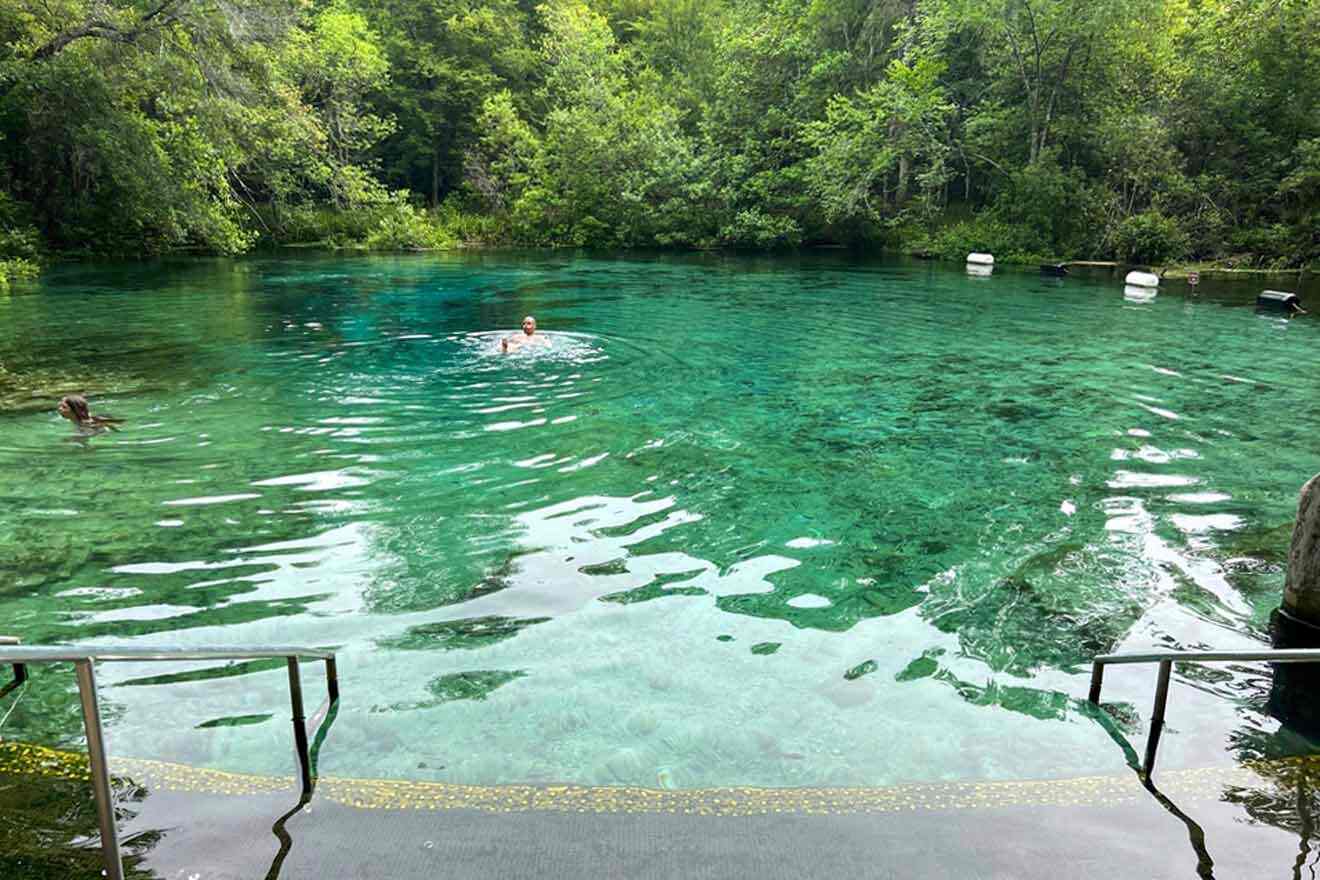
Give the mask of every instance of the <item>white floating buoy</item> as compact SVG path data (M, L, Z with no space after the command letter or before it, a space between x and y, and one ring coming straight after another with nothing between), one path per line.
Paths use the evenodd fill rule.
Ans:
M992 275L994 268L992 265L988 265L972 263L969 263L965 266L967 275L975 277L988 277Z
M1159 292L1155 287L1126 284L1124 288L1124 297L1127 301L1144 303L1153 301Z
M986 253L978 253L974 252L967 255L966 262L970 265L974 265L993 266L995 261L993 255Z
M1128 273L1125 279L1125 285L1139 287L1149 288L1158 287L1160 283L1159 277L1152 273L1139 271L1133 271Z

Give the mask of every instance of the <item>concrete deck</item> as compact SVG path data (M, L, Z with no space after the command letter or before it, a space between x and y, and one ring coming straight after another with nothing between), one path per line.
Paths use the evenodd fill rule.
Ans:
M568 786L462 786L428 783L322 779L311 802L300 810L292 779L237 775L155 762L115 761L125 808L120 830L132 854L132 876L208 880L260 878L620 877L635 878L1110 878L1289 877L1317 858L1310 843L1311 779L1320 780L1320 758L1163 773L1159 796L1144 789L1133 776L1015 782L926 784L868 789L725 789L678 791ZM10 880L95 877L95 842L88 794L61 828L39 827L51 820L37 808L30 818L13 793L24 788L37 805L44 790L68 801L85 789L81 756L6 743L0 749L0 836L0 876ZM13 842L35 834L68 856L62 867L23 857Z

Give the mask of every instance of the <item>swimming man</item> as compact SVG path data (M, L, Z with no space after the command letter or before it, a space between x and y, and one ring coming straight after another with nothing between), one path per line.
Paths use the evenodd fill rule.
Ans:
M552 343L548 336L536 333L536 319L532 316L526 316L522 322L522 334L513 334L501 340L501 351L506 353L524 346L548 346Z

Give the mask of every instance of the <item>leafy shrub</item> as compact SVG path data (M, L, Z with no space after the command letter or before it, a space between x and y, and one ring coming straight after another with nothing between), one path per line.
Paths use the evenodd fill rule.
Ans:
M12 260L35 261L41 250L41 236L38 230L32 225L30 212L27 205L15 199L8 193L0 190L0 260Z
M722 244L735 248L751 248L770 250L796 247L801 242L802 234L797 221L790 217L769 215L756 208L738 212L733 221L720 230L719 237Z
M455 243L453 235L440 221L438 217L418 208L409 202L405 194L397 193L391 197L389 205L381 212L375 225L366 235L364 241L367 248L373 250L429 250L450 247Z
M464 243L493 243L506 239L508 235L505 225L498 216L467 209L461 199L451 195L434 213L435 218L447 231L454 241Z
M1084 176L1078 169L1065 170L1051 157L1047 156L1011 174L996 197L989 213L992 219L1013 228L1009 250L1019 254L1070 256L1086 249L1092 226L1091 216L1095 200Z
M321 206L297 206L281 212L278 223L272 223L271 241L282 244L314 244L337 248L364 248L374 250L424 250L450 248L461 242L493 242L505 237L506 233L499 218L465 211L461 200L452 197L434 211L429 211L411 202L406 192L398 191L379 203L348 209L340 209Z
M1282 223L1276 223L1236 230L1229 238L1229 246L1237 256L1237 260L1252 265L1272 267L1302 260L1306 257L1298 235L1298 230Z
M971 252L986 252L994 254L998 261L1010 263L1024 263L1043 262L1048 259L1048 252L1042 251L1038 236L1030 229L1001 221L984 212L968 220L960 221L937 231L924 241L916 241L917 248L948 260L962 260Z
M33 260L22 258L0 260L0 292L8 290L11 279L24 278L35 278L39 273L40 267L38 263Z
M326 206L298 205L282 210L270 233L274 241L283 244L323 244L333 247L364 241L379 219L378 211L370 208L346 210Z
M1152 210L1130 216L1119 223L1113 233L1113 245L1117 258L1129 263L1144 264L1161 263L1181 258L1190 251L1190 238L1174 219L1165 216L1157 211Z
M27 226L18 228L8 228L0 227L0 259L7 259L34 260L38 257L41 247L41 234L33 227Z

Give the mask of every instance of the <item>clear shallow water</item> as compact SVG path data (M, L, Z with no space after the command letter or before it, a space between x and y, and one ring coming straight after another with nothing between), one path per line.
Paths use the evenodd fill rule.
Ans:
M323 773L482 782L549 780L662 786L835 784L1070 775L1121 769L1122 752L1081 705L1092 653L1151 645L1238 647L1259 643L1278 597L1297 487L1320 466L1316 320L1256 316L1236 290L1169 291L1134 302L1110 278L1051 280L1010 272L975 279L945 267L828 258L609 260L553 255L488 254L462 257L314 258L63 267L0 302L0 625L30 643L240 644L302 643L337 647L345 698L322 754ZM118 664L101 669L112 752L260 772L290 772L284 671L260 663L197 672ZM1189 670L1174 697L1160 763L1189 765L1278 750L1276 727L1262 713L1262 669ZM73 743L79 732L71 675L49 670L8 715L0 735ZM59 394L86 389L96 410L128 419L123 432L75 441L53 410ZM530 312L557 338L552 352L496 356L493 341ZM1154 678L1150 670L1112 671L1105 697L1127 703L1139 738Z

